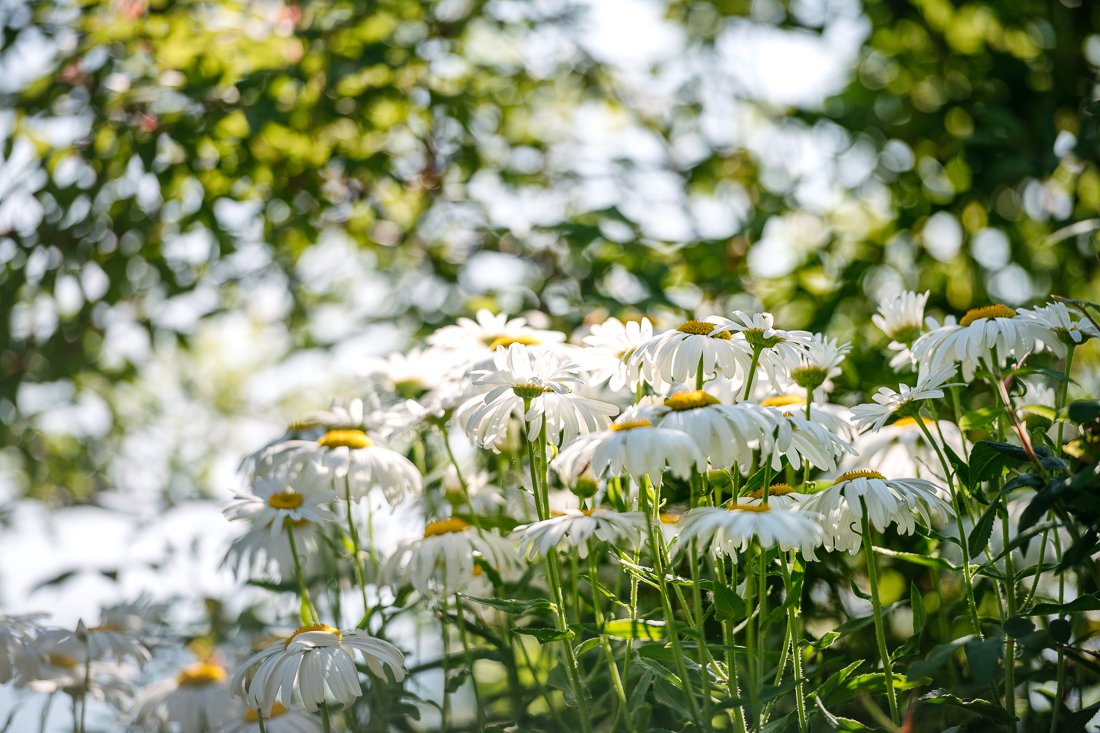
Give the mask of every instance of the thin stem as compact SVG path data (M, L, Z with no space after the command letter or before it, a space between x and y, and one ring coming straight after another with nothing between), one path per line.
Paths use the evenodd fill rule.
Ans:
M294 536L293 525L289 518L283 521L288 537L295 570L295 574L299 588L300 604L300 617L303 625L319 623L319 616L311 600L304 576Z
M455 470L456 477L462 490L463 496L471 517L471 523L476 527L480 529L480 520L474 508L468 485L462 473L461 469L453 451L449 438L449 432L443 424L438 426L442 436L445 449L449 459Z
M767 611L767 550L763 547L758 545L759 554L758 563L758 578L759 582L757 620L757 641L758 647L756 661L757 669L755 679L757 693L762 692L764 680L765 660L767 645L767 625L766 621ZM762 729L766 720L763 705L759 710L759 728Z
M600 644L606 661L618 701L613 721L610 727L613 731L617 727L621 717L627 709L627 699L625 691L608 637L604 632L605 619L596 586L598 579L597 566L593 544L590 540L588 556L588 568L592 600L596 625L599 631Z
M466 664L475 697L475 707L479 729L484 730L486 726L485 711L485 706L482 701L474 668L474 661L471 651L462 604L459 595L454 595L455 603L456 617Z
M84 682L81 692L81 702L79 728L80 733L86 733L86 718L88 698L88 694L90 690L90 666L91 658L89 641L85 638Z
M267 733L266 728L265 719L261 711L257 708L257 721L260 733Z
M896 727L900 724L900 720L894 685L890 655L886 642L878 586L869 519L865 500L861 497L860 501L862 510L861 525L865 557L868 574L877 641L883 668L891 719Z
M43 706L40 718L39 733L46 733L46 727L53 699L55 693L50 693L47 697Z
M1016 616L1016 584L1012 552L1009 548L1011 540L1009 531L1007 509L1001 518L1003 545L1006 549L1005 556L1005 586L1007 613L1009 618ZM1015 638L1010 635L1006 634L1005 643L1005 697L1006 709L1012 719L1016 720L1016 702L1014 669L1015 655Z
M726 649L727 679L727 693L732 698L740 698L740 687L737 660L734 648L735 632L735 624L731 617L722 622L723 642ZM731 712L733 721L740 733L747 733L747 724L745 719L743 705L739 704L732 706ZM736 592L736 564L731 557L730 573L727 586ZM715 565L720 581L725 582L725 558L720 558Z
M961 483L958 489L952 480L952 476L958 477L951 469L947 460L939 445L928 429L922 416L917 415L914 420L932 447L940 462L950 489L955 511L956 528L959 534L959 541L961 552L963 576L968 608L968 613L972 629L979 639L984 639L977 613L977 603L975 599L967 537L962 520L962 508Z
M322 727L323 733L331 733L331 725L328 705L327 702L322 702L320 706Z
M689 564L692 583L692 607L694 611L694 624L697 637L698 651L698 661L701 671L701 679L703 687L703 714L707 731L713 730L713 714L711 707L710 665L711 661L704 627L704 614L701 589L699 585L700 577L697 548L693 540L689 553Z
M1065 692L1065 671L1064 648L1059 644L1057 655L1057 678L1055 695L1052 705L1052 712L1050 728L1050 733L1055 733L1058 729L1058 721ZM1065 589L1065 573L1059 575L1059 589L1058 600L1060 604L1064 603ZM1062 549L1059 535L1057 531L1053 535L1057 561L1060 563L1062 558Z
M756 372L758 367L760 356L762 352L762 348L754 348L747 376L744 392L742 396L742 400L746 400L750 397L752 390Z
M350 475L345 477L345 496L346 516L353 553L353 565L355 577L360 589L364 608L364 619L370 607L366 591L365 572L361 561L360 546L357 528L354 521L351 494Z
M1071 341L1067 347L1067 353L1065 362L1064 373L1066 380L1060 384L1055 407L1055 417L1058 421L1057 442L1057 451L1059 455L1063 452L1065 420L1060 417L1060 413L1066 404L1067 398L1073 358L1075 350L1075 344Z
M658 522L659 503L655 489L652 504L648 507L652 483L647 475L639 492L642 510L646 514L648 533L654 561L654 569L659 586L662 608L665 617L668 636L673 652L674 661L686 695L692 719L696 727L700 727L700 713L694 690L685 665L683 652L675 624L675 619L670 602L670 593L666 577L667 571L664 561L662 536L657 526Z

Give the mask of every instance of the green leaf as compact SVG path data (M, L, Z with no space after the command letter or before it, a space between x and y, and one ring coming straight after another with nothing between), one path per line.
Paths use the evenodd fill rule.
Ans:
M1004 621L1003 625L1003 629L1006 634L1013 637L1021 637L1034 631L1036 625L1028 619L1020 616L1014 616Z
M875 546L873 550L877 554L928 567L946 569L958 571L962 568L944 558L935 556L924 555L916 553L897 551L882 547Z
M916 583L914 581L911 585L911 607L913 618L912 626L914 637L919 636L926 622L926 613L922 595Z
M963 699L942 689L936 689L918 698L920 702L944 705L957 708L963 711L988 718L993 722L1000 723L1010 723L1014 720L1003 708L987 700L978 698Z
M602 632L609 636L622 639L647 639L654 640L666 638L666 630L664 621L640 619L636 621L629 619L616 619L605 623Z
M574 652L577 657L581 657L586 653L600 646L601 641L599 637L595 637L586 640L576 646Z
M1100 594L1089 594L1080 596L1071 601L1064 603L1040 603L1035 605L1027 615L1034 615L1065 614L1090 611L1100 611Z
M1002 639L995 636L990 636L984 639L973 637L966 642L964 649L974 682L982 686L990 684L997 675L998 664L1003 655L1004 644Z
M999 506L999 502L993 502L987 507L970 533L967 542L971 557L977 557L985 547L989 541L996 516L996 511Z
M553 611L556 607L552 602L545 598L525 599L495 599L459 594L464 598L473 602L500 610L511 615L516 616L537 611Z
M978 442L972 447L969 463L971 485L984 481L988 481L1001 475L1002 471L1009 466L1021 464L1028 461L1028 456L1022 447L1012 444L983 440Z
M849 581L850 587L852 591L855 595L863 600L867 601L871 601L871 596L867 593L861 590L855 581L854 578L850 578Z
M563 630L547 627L525 627L513 629L513 633L525 635L534 637L540 644L571 639L574 635L573 631L569 629Z
M1081 424L1100 419L1100 401L1094 400L1078 400L1070 403L1067 412L1069 419L1076 424Z
M967 636L933 647L923 660L915 663L908 668L909 677L928 677L950 660L960 648L964 646L974 636Z
M970 412L962 416L959 422L959 428L964 431L983 430L992 427L997 417L1001 412L998 407L985 407Z
M1049 622L1048 629L1051 637L1057 644L1065 644L1070 641L1072 634L1072 625L1067 621L1063 619L1054 619Z
M729 620L738 621L746 617L748 612L745 602L735 591L720 583L716 582L713 587L713 593L716 616L721 620Z

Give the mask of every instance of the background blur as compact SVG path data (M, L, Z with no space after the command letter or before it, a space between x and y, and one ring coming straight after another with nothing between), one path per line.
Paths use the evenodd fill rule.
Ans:
M773 310L782 328L813 328L856 343L838 397L893 381L870 318L879 298L903 287L932 290L931 311L952 314L989 302L1028 305L1053 293L1099 300L1100 5L1089 0L723 0L663 3L652 0L389 0L286 3L209 0L26 3L0 1L0 486L0 607L49 602L51 589L75 583L86 598L142 587L141 572L167 572L166 559L229 529L219 515L240 456L279 433L282 422L355 392L356 376L370 360L480 306L516 313L538 308L567 330L591 319L644 313L660 319L757 307ZM204 563L215 566L221 550L203 545ZM180 583L205 593L202 577L186 575Z

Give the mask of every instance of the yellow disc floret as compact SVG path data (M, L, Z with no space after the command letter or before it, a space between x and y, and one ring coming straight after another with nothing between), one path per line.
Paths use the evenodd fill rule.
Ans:
M740 504L735 502L731 502L725 507L729 510L734 511L742 511L760 513L772 511L770 507L766 502L764 503L754 505L744 504Z
M877 471L865 469L860 469L846 472L839 475L834 481L834 485L847 481L863 478L885 480L885 476Z
M892 423L892 426L896 427L907 428L919 426L915 417L907 416L899 419ZM935 426L935 421L930 418L921 418L926 426Z
M639 420L627 421L619 423L613 423L609 426L611 430L617 432L626 431L638 428L652 427L652 423L647 419L641 419Z
M192 687L208 685L225 681L228 677L225 669L218 665L204 662L200 662L185 667L180 673L177 679L178 687Z
M688 320L674 330L691 335L701 335L724 340L731 340L731 335L729 331L713 332L717 326L709 322L693 320Z
M769 497L774 496L781 496L793 493L797 490L786 483L778 483L768 487L768 493ZM759 489L749 493L745 496L755 499L762 499L764 494L764 489Z
M304 496L290 489L288 489L281 492L275 493L268 497L267 504L273 508L286 510L295 509L301 507L304 501Z
M334 429L327 432L318 439L318 444L324 447L332 448L345 447L352 449L361 449L373 446L373 441L362 430L354 429Z
M1002 304L995 304L987 306L968 310L966 314L960 319L959 324L962 326L968 326L980 319L1003 318L1010 318L1016 315L1015 310Z
M797 404L801 404L806 400L802 396L791 394L774 395L760 402L761 406L770 407L783 407Z
M493 351L502 348L506 348L512 344L519 344L527 346L533 346L542 344L539 340L533 337L524 335L514 336L501 335L492 339L488 344L488 348Z
M275 702L272 707L269 713L263 716L266 721L282 715L288 712L287 708L279 702ZM243 715L243 721L251 723L258 723L260 715L257 709L253 708L247 708Z
M695 390L677 393L667 398L664 402L665 406L674 411L684 411L704 407L710 405L717 404L721 401L715 397L701 390Z
M340 631L334 627L324 624L313 624L300 627L293 632L284 642L284 648L289 647L290 643L300 634L311 632L323 632L331 634L337 637L337 639L342 639L342 635Z
M46 655L47 662L51 665L68 669L72 669L78 666L78 660L73 657L72 656L60 653L50 653Z
M464 531L470 528L470 524L459 518L454 517L446 519L433 521L428 523L425 528L424 533L425 538L451 533L455 533Z

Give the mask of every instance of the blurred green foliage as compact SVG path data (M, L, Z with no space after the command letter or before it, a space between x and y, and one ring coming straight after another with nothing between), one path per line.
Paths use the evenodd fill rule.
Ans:
M462 284L466 263L479 250L518 255L538 267L521 307L548 309L562 327L574 327L594 311L621 314L753 303L777 312L782 326L826 330L855 342L848 388L870 388L888 380L881 337L869 327L875 289L887 281L932 291L931 308L954 313L994 298L993 278L1013 262L1019 302L1053 293L1098 299L1100 6L1087 0L875 0L862 4L868 33L847 85L818 106L739 100L768 124L797 131L839 133L841 150L872 152L871 175L850 185L835 205L807 213L792 184L762 175L764 164L748 149L712 144L701 154L663 167L687 196L734 186L744 192L749 208L733 236L664 242L621 205L551 207L529 227L503 226L469 193L486 170L511 194L546 198L587 179L582 165L551 165L576 113L595 104L672 147L712 103L705 82L719 63L710 55L732 22L796 34L824 33L804 6L834 3L750 3L742 0L668 2L665 21L679 29L687 52L716 66L695 68L665 104L647 100L635 81L580 42L590 7L569 2L307 1L299 5L236 0L43 3L7 8L3 23L3 63L31 68L24 83L0 85L5 183L0 192L0 443L24 490L64 502L94 494L110 482L105 472L124 426L101 435L66 437L39 428L21 403L21 388L54 382L97 393L113 408L115 391L142 367L105 344L110 328L122 319L160 345L166 338L186 347L191 335L157 317L164 303L213 277L219 293L206 315L240 307L254 270L232 266L245 244L260 244L270 260L262 268L282 272L293 305L286 318L296 346L317 345L308 327L321 301L302 281L296 263L324 234L335 229L375 253L376 270L419 274L446 294L425 303L408 301L396 320L410 330L427 331L484 300ZM767 225L786 216L798 226L810 221L811 241L789 273L763 278L749 265ZM946 250L926 247L925 227L934 220L963 246ZM983 233L1001 232L1008 255L983 256L970 247ZM613 283L625 270L637 295L633 303ZM181 238L204 245L180 253Z

